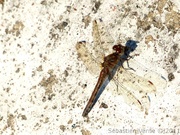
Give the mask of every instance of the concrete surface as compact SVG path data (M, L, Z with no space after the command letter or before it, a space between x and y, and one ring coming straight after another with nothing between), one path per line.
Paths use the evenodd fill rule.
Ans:
M0 0L0 11L0 134L5 135L22 135L27 134L31 135L40 134L46 135L69 134L81 134L85 135L96 134L175 134L180 134L180 59L179 53L180 47L180 0L145 1L115 0L111 1L105 0L97 1L93 0L89 1L81 0L65 0L67 1L53 0L48 1L38 0L34 1L16 0ZM124 102L122 97L114 96L108 91L105 90L93 109L89 114L89 118L82 118L82 112L98 78L88 72L82 62L78 60L75 46L76 42L84 40L92 43L92 21L99 18L102 19L108 30L114 39L125 43L129 38L140 42L136 53L141 55L136 57L136 61L147 66L147 68L162 75L167 81L166 87L164 87L159 96L150 95L151 105L148 116L133 107L128 105ZM109 108L98 108L102 102L107 104Z

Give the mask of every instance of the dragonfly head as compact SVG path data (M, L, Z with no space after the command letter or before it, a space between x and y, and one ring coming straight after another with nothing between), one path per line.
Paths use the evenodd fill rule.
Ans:
M140 43L138 41L130 40L127 41L125 46L130 50L128 51L134 51L136 49L137 45L137 43Z
M138 41L130 40L129 39L126 43L125 49L124 52L126 56L127 56L136 49Z

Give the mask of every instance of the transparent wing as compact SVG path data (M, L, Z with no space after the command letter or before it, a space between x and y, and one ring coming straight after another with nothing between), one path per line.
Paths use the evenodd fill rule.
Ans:
M113 85L117 86L119 87L114 87L114 91L109 91L113 93L111 94L119 95L123 96L124 99L126 103L130 105L134 105L140 109L142 112L144 109L144 107L140 100L139 96L135 95L132 91L129 91L132 89L129 90L125 85L120 83L120 82L117 81L119 80L113 79L113 83L110 84Z
M92 33L93 37L93 44L94 42L93 49L87 42L83 41L76 44L76 48L78 56L79 59L84 62L84 63L86 67L89 71L90 73L95 74L99 74L99 73L101 69L101 63L103 63L105 55L105 52L109 54L112 52L112 46L114 41L112 37L110 35L106 30L104 23L100 20L94 20L93 23L92 29L93 29ZM92 51L93 50L94 54L90 53L91 52L88 48L90 48L90 46Z
M94 46L93 50L95 51L96 58L98 61L102 61L100 60L106 56L104 55L112 53L112 48L114 40L107 30L103 22L101 21L103 20L94 20L93 22L93 26L92 30L93 29L92 33L93 37ZM105 53L106 51L106 54Z
M157 92L161 90L165 90L163 89L167 86L167 82L165 78L160 74L147 68L143 65L134 59L132 57L129 61L128 59L129 67L134 69L134 71L132 70L129 71L137 75L142 76L144 80L148 80L152 82L156 87L157 91L158 90ZM148 86L144 86L144 90L146 87L149 88ZM142 83L141 86L143 86Z
M83 61L84 64L90 73L98 75L101 69L100 64L101 66L101 63L95 60L95 59L91 53L89 51L87 47L88 43L87 43L84 41L80 42L79 41L76 45L77 55L78 53L78 60L79 58L82 62Z
M134 105L140 109L141 110L145 110L146 115L147 114L150 106L150 101L148 95L148 93L156 92L156 88L155 87L152 83L152 82L140 76L134 74L126 70L121 67L117 73L114 78L115 85L118 85L117 89L115 89L114 94L118 95L122 95L124 98L126 103L131 104L129 105Z
M165 79L162 76L155 72L149 70L141 65L140 63L136 64L134 64L138 62L134 61L131 61L129 65L131 65L135 71L131 70L128 70L121 67L117 72L114 78L115 85L116 85L120 86L114 91L116 95L119 94L123 96L125 100L128 104L133 104L142 110L145 110L146 115L147 114L150 106L150 100L148 94L149 93L157 93L157 90L163 89L166 85L167 83ZM137 75L137 71L140 70L141 72L141 76Z
M136 91L139 91L139 93L145 92L146 93L156 92L156 89L154 85L151 81L146 79L143 77L137 75L129 71L124 69L125 68L120 68L119 72L121 76L117 78L118 80L118 82L122 83L128 87L130 87Z

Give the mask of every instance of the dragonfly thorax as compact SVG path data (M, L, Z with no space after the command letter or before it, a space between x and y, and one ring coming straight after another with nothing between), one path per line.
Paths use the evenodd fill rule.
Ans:
M116 45L114 45L113 48L113 50L116 50L114 51L121 54L124 53L125 47L120 44Z

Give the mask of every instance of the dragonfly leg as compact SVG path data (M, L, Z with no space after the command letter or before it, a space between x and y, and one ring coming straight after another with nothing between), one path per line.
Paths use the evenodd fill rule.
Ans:
M129 66L129 62L128 61L136 56L139 56L139 54L134 54L136 55L130 56L126 59L124 59L128 62L127 63L128 68L124 68L123 65L122 63L122 66L123 68L127 70L131 70L135 71L135 69L134 69Z
M135 71L135 69L133 69L133 68L129 66L129 61L128 63L129 59L131 59L131 57L127 59L123 60L125 61L126 60L127 64L127 67L129 68L126 68L123 66L124 62L122 62L122 67L127 70L131 70Z

